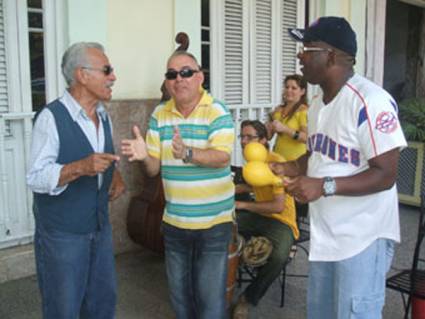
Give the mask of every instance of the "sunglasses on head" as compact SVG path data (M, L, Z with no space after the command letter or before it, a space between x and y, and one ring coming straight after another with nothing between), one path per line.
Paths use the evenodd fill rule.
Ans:
M105 76L109 76L114 70L114 68L110 65L106 65L101 68L96 68L84 66L83 65L82 69L86 69L91 70L103 72Z
M184 68L183 70L177 71L172 69L168 70L165 74L165 78L168 80L172 80L176 79L179 74L182 78L188 78L192 77L195 73L199 72L199 70L195 70L188 68Z

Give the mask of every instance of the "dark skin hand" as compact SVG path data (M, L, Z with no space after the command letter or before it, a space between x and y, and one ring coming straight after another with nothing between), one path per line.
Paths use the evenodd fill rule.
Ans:
M114 171L112 180L109 191L109 201L113 201L123 194L125 190L125 186L124 181L120 173L116 168Z
M283 163L269 163L270 168L274 174L282 178L289 177L296 177L301 175L305 175L307 171L307 163L310 155L307 151L307 153L301 156L296 160Z
M77 161L64 165L61 171L58 186L62 186L71 182L82 176L94 176L100 173L104 173L107 169L117 161L119 161L119 156L107 153L93 153L87 157ZM115 169L113 175L111 185L109 191L109 200L112 201L118 198L125 190L125 185L121 175L117 169Z
M362 172L352 176L342 177L336 177L336 195L357 196L361 196L378 192L391 188L395 184L397 173L397 165L399 157L399 149L396 148L369 160L369 168ZM294 178L285 178L286 189L288 193L295 197L297 201L304 203L310 202L319 199L323 194L323 178L313 178L305 176L299 176Z
M105 153L94 153L83 159L64 165L61 171L58 186L62 186L82 176L94 176L105 171L111 165L116 161L119 161L119 156L113 154Z

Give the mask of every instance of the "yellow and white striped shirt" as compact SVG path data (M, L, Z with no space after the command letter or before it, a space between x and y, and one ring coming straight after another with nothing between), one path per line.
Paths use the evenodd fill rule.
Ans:
M186 118L177 110L173 100L160 104L155 110L150 120L146 141L150 155L161 160L161 172L164 188L166 204L163 220L176 227L187 229L206 229L218 224L231 221L234 208L234 186L231 178L230 167L220 168L212 168L183 163L181 159L174 158L172 152L172 141L174 127L178 127L185 145L196 148L219 150L231 154L234 141L234 126L230 112L224 104L212 98L207 92L203 91L202 98L190 115Z

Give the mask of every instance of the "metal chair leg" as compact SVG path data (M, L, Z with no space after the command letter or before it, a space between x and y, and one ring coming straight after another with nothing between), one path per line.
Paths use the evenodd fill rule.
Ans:
M281 301L280 306L281 308L284 307L285 290L286 280L286 264L282 270L282 274L281 291Z
M408 319L409 315L409 312L411 304L411 296L409 295L408 297L407 304L405 308L405 312L404 319Z

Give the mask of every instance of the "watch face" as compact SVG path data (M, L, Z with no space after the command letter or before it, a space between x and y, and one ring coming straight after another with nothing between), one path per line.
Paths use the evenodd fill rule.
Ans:
M324 195L327 196L334 195L336 190L336 184L334 179L330 177L325 177L324 183L323 185Z

